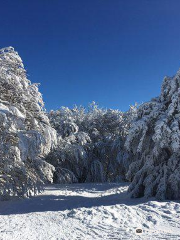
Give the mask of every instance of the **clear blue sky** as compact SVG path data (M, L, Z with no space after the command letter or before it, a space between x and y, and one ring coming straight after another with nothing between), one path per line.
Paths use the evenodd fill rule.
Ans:
M162 80L165 75L174 75L180 66L180 0L24 0L1 0L0 27L0 47L13 46L20 54L28 71L30 80L41 83L40 90L43 94L47 110L56 109L61 106L86 105L94 100L104 107L123 110L127 110L130 104L136 102L140 103L151 99L159 94Z

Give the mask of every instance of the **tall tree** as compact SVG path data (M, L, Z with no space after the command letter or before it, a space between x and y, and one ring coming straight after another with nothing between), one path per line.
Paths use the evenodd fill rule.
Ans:
M133 124L129 132L126 142L126 146L130 156L131 165L127 174L127 178L132 182L129 188L129 191L133 197L138 197L145 196L149 197L154 196L160 199L180 199L180 70L173 78L165 77L162 86L160 96L151 100L151 101L143 104L139 107L136 120Z
M44 104L37 84L33 84L29 81L21 59L17 52L11 47L0 49L0 130L0 198L3 199L10 196L17 196L29 195L35 192L39 189L40 184L46 181L52 181L54 167L43 160L44 156L49 153L50 149L56 144L56 132L51 126L43 108Z

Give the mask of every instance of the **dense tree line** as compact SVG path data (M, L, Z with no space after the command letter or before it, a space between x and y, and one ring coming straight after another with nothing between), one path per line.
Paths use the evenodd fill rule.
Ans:
M49 115L51 126L56 129L58 136L58 143L56 147L48 156L46 160L51 163L56 167L55 182L63 183L66 182L106 182L119 181L125 178L125 175L127 168L126 160L127 156L124 146L125 141L132 119L136 114L136 107L132 106L128 112L124 113L117 110L108 109L108 110L99 108L94 102L86 109L82 107L70 109L64 107L59 110L50 112Z
M81 107L68 108L63 106L59 110L46 113L41 94L38 89L38 84L32 84L28 78L21 59L17 52L12 47L0 49L0 175L0 200L9 198L11 196L29 196L38 192L43 184L48 182L61 183L130 181L129 193L133 197L150 197L154 196L159 199L180 199L180 70L173 78L165 77L163 82L160 96L155 98L150 101L139 106L131 106L128 112L123 112L116 110L99 108L94 102L87 108Z

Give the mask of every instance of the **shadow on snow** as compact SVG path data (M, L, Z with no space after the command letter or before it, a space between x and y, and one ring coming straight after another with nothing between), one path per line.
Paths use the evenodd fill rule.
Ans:
M129 184L125 183L112 183L110 184L87 184L53 185L45 187L47 192L48 190L49 195L40 195L27 199L23 199L16 201L9 201L4 204L0 205L0 215L21 214L31 213L36 212L59 211L70 210L80 208L87 208L105 206L110 206L118 204L123 204L128 206L132 205L136 205L142 203L147 202L147 199L143 198L139 199L133 199L128 196L127 192L113 193L115 192L109 194L111 195L94 197L85 196L81 196L81 193L96 193L100 194L105 191L112 190L113 188L117 189L119 187L125 187ZM72 195L67 195L65 194L61 195L57 195L51 194L51 191L59 191L61 194L61 191L67 191L72 191ZM73 193L79 194L74 196Z

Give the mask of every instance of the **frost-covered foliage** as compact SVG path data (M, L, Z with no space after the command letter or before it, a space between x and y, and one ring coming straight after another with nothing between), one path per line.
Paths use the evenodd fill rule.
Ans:
M128 150L132 161L127 174L127 178L132 182L129 188L129 191L133 197L138 197L145 196L149 197L154 196L160 199L180 199L180 72L179 70L173 78L165 77L163 82L160 96L140 106L137 113L137 119L133 124L126 141L126 146Z
M50 150L56 143L56 131L50 126L48 118L44 111L42 97L38 90L38 84L32 84L28 79L21 59L17 52L11 47L0 49L0 199L4 199L13 196L28 196L39 190L40 186L43 182L52 181L54 167L41 159L48 154Z
M47 161L52 163L56 168L57 170L54 177L55 182L61 183L62 182L93 182L116 181L121 180L124 176L127 169L125 164L127 156L124 147L124 142L130 126L130 123L136 114L136 107L131 107L129 111L125 113L116 110L108 109L108 110L100 108L93 102L86 111L83 107L70 109L64 107L57 111L52 111L49 113L49 117L52 127L56 129L58 134L58 143L57 148L52 151L47 157Z

